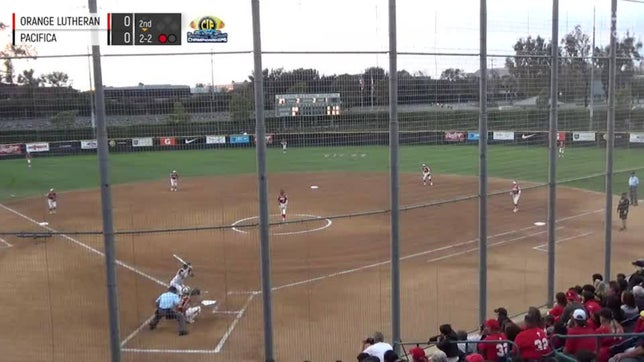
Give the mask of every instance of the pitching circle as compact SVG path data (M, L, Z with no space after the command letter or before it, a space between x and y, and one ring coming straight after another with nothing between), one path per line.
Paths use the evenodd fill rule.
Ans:
M292 214L290 215L311 218L313 218L326 221L325 225L316 228L304 230L287 232L274 232L270 235L292 235L308 233L324 230L332 225L332 220L315 215L303 214ZM234 226L236 226L246 221L257 219L260 217L256 216L253 216L251 217L244 218L236 221L231 224L233 230L240 233L245 234L250 233ZM272 217L281 216L278 214L271 214Z

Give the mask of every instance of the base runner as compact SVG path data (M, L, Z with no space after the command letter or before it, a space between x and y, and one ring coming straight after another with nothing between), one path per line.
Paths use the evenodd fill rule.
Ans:
M176 171L177 170L173 170L170 176L170 186L171 184L170 190L173 191L177 191L178 187L178 179L179 177Z
M432 186L433 186L431 171L430 167L428 165L424 164L422 164L422 175L423 185L426 186L427 184L428 181L431 187Z
M512 185L511 194L510 192L512 198L514 207L513 210L514 213L518 212L518 205L521 194L521 189L517 182L513 181Z
M283 189L281 189L278 198L278 202L281 216L282 222L286 222L286 215L288 202L288 198Z
M57 209L57 195L53 188L52 187L46 195L48 204L49 215L50 214L55 214Z

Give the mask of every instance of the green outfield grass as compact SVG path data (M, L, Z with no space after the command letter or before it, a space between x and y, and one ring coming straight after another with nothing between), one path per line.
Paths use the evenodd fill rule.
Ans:
M172 170L176 169L182 177L239 174L248 174L256 171L255 149L212 149L210 150L125 153L110 155L112 179L113 184L166 179ZM51 187L64 191L97 187L98 181L97 155L79 155L75 156L34 158L33 167L28 168L24 159L0 161L0 200L11 198L20 198L43 194ZM333 171L360 172L387 171L389 164L389 152L386 146L290 148L286 154L276 148L269 149L267 155L269 173L300 172L324 172ZM419 172L421 163L426 162L430 164L437 180L443 174L477 175L479 158L477 146L403 146L400 151L400 172ZM489 176L494 177L546 183L548 177L547 149L543 147L511 146L489 146L488 159ZM567 148L565 158L558 160L558 180L566 180L602 173L605 168L605 150L597 148ZM615 149L614 170L644 169L644 149ZM567 186L580 187L600 191L604 190L604 176L566 183ZM616 175L615 193L620 192L626 178L626 173Z

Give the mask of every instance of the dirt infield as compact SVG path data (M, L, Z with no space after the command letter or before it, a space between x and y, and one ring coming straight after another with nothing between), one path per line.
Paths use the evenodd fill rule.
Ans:
M116 231L232 225L236 228L121 234L116 236L120 326L124 361L261 361L263 343L258 234L255 227L244 227L257 221L256 176L183 179L178 192L170 192L165 181L114 186L114 214ZM354 360L361 338L375 330L390 332L389 213L326 219L331 215L347 215L366 210L388 209L388 175L375 173L355 174L320 173L269 175L269 191L272 198L283 187L289 195L289 220L315 219L271 227L271 244L275 353L278 361L310 361ZM6 327L0 331L0 349L9 361L63 361L106 360L109 353L102 236L68 234L36 239L11 236L0 239L0 296L0 317ZM437 205L401 212L401 291L403 340L423 340L436 333L439 324L449 322L461 330L474 328L478 313L478 199L464 197L477 194L477 179L472 177L442 176L433 187L423 187L417 175L401 175L401 205L408 206L436 201ZM546 220L547 188L536 188L523 191L520 211L514 215L508 193L489 198L488 261L488 312L501 305L516 313L546 301L546 228L533 223ZM557 288L589 282L591 273L603 271L603 195L559 187L557 218ZM58 215L47 215L44 198L7 202L0 209L1 231L45 232L50 231L91 231L101 229L100 199L97 190L60 193ZM206 308L187 336L178 337L176 323L163 320L154 332L145 327L154 310L153 303L180 265L171 256L177 254L193 262L196 276L187 283L206 292L200 297L220 301L215 313ZM619 232L614 219L613 271L628 273L641 241L636 237L644 232L644 213L633 207L627 232ZM490 191L509 191L508 181L490 180ZM465 198L458 202L440 203L455 198ZM276 204L269 209L278 218Z

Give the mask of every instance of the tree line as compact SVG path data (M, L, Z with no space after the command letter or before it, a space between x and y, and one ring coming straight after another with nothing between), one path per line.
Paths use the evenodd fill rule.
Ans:
M68 75L60 71L37 76L32 68L16 74L11 60L16 57L38 57L33 48L8 45L0 54L4 58L0 84L0 118L21 118L50 117L60 112L75 112L80 115L89 115L93 93L73 90ZM344 108L379 106L388 104L388 90L389 74L381 67L369 67L359 74L343 74L323 75L313 67L288 70L281 68L263 70L265 104L267 109L273 109L276 95L294 93L340 93ZM537 96L537 106L548 106L552 42L540 36L517 39L513 47L514 55L506 58L503 68L488 70L488 97L491 102L510 102ZM246 81L235 83L232 90L219 93L200 93L187 98L178 96L160 99L152 96L134 99L118 98L106 99L107 115L166 114L179 113L174 119L187 120L186 113L230 112L233 119L246 119L251 116L254 105L253 90L254 80L252 74ZM599 86L599 99L606 98L608 83L609 47L591 47L589 35L576 26L560 40L559 55L559 101L588 106L591 97L592 77ZM454 103L479 102L479 81L477 73L468 73L458 67L445 69L437 79L423 73L404 70L398 72L398 104L438 104L447 107ZM626 33L617 43L617 75L616 80L618 105L629 106L637 100L644 99L644 75L638 73L636 63L642 60L642 44L632 34ZM0 30L6 27L0 23Z

